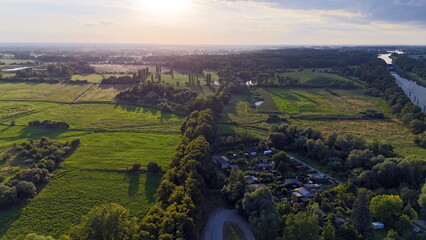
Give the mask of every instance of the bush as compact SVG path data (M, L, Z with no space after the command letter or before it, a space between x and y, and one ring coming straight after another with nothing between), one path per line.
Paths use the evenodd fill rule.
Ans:
M148 163L147 167L147 171L150 173L161 173L162 171L161 165L160 167L156 162L151 162L149 163Z
M133 163L132 167L132 171L135 172L139 172L141 169L141 164L139 163Z

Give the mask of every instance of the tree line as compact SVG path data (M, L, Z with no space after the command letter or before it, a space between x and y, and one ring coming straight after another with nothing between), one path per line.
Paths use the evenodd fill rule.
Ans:
M59 129L59 128L63 129L67 129L71 126L68 123L64 122L48 120L41 121L37 120L32 121L28 122L28 126L33 127L42 127L52 129Z

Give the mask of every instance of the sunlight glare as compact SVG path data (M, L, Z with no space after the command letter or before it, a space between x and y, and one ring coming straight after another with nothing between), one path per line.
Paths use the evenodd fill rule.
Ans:
M148 10L153 12L162 13L176 13L185 11L189 6L191 0L143 0L143 6Z

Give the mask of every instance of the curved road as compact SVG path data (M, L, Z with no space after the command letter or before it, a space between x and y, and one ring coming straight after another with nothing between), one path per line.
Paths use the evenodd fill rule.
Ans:
M213 211L210 215L207 223L204 228L203 234L201 240L223 240L223 230L225 222L229 222L237 226L244 232L246 240L255 240L254 236L246 220L241 217L236 210L222 209L218 209Z

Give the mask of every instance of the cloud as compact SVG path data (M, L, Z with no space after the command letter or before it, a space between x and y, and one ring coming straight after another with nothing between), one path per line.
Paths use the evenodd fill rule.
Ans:
M334 10L349 13L356 14L356 16L346 19L355 23L367 23L376 21L380 21L394 23L408 23L426 26L426 0L295 0L217 0L213 0L217 2L223 1L244 3L251 2L257 2L261 4L265 4L271 7L283 9L312 10L330 10L332 14Z

